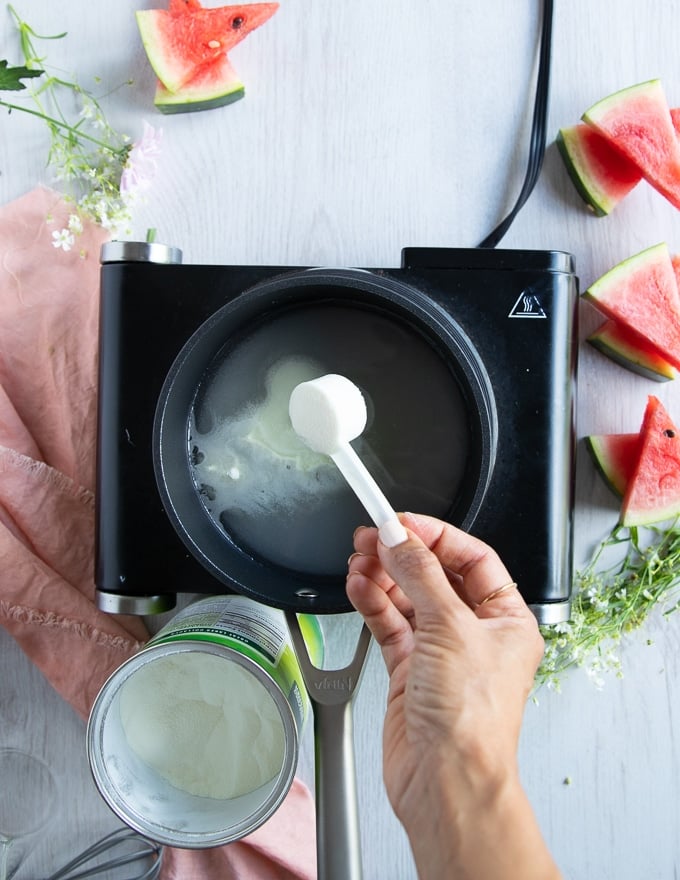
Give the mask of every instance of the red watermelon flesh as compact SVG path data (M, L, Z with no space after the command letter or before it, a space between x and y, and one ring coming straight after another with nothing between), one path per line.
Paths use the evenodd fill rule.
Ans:
M188 10L194 10L203 8L199 0L169 0L169 4L168 11L172 13L179 14L185 13Z
M672 264L676 277L679 289L680 289L680 253L672 256L671 260Z
M623 261L591 285L584 294L605 316L643 337L673 366L680 369L680 295L674 267L666 243L661 243Z
M560 129L557 140L557 144L570 176L580 195L599 217L606 215L635 187L642 177L638 167L612 145L609 140L584 123L580 123L574 126Z
M230 103L243 97L245 92L244 86L231 64L228 57L224 55L212 64L202 69L177 92L170 92L158 80L154 101L155 106L164 114L172 114L212 109Z
M636 165L647 181L664 195L675 207L680 208L680 144L677 139L669 107L660 81L656 79L630 87L601 100L583 114L583 120L611 142L632 162Z
M630 479L638 462L640 447L640 434L612 434L610 435L591 435L585 438L587 447L597 467L609 487L620 497L624 495Z
M621 509L621 521L624 526L638 526L669 519L680 514L680 433L661 403L655 396L649 396L640 435L640 449L637 464L629 479Z
M620 365L649 379L662 382L676 378L676 370L643 336L612 320L608 320L588 337L587 341L595 348Z
M142 40L150 62L159 80L169 92L177 92L203 69L224 57L231 49L251 32L269 19L278 8L278 3L260 3L209 8L203 8L197 0L172 0L169 10L156 9L137 11L136 17Z

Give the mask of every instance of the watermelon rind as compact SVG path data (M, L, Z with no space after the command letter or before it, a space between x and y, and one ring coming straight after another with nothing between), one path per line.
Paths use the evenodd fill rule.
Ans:
M559 129L556 144L570 177L577 191L588 207L599 217L608 215L619 203L642 179L642 175L638 168L610 144L608 140L586 124L579 124Z
M643 337L673 366L680 369L680 294L673 264L666 243L660 243L626 259L611 269L586 289L583 296L594 304L604 315Z
M620 498L624 495L630 478L638 461L640 445L640 435L632 432L627 434L591 435L585 437L585 445L597 469L605 483L614 494Z
M637 464L629 480L621 507L621 524L627 527L641 526L672 519L680 515L680 432L657 397L649 396L640 436L640 446Z
M583 114L582 120L608 139L632 162L636 165L647 181L667 198L676 208L680 208L680 148L670 111L660 80L654 79L618 91L599 101Z
M676 369L642 337L638 334L612 320L608 320L586 339L592 346L617 364L647 379L660 382L665 382L676 379Z
M186 92L186 86L175 93L170 92L159 82L156 89L154 104L161 113L167 115L208 110L213 109L230 104L244 97L245 89L243 85L230 87L228 91L213 97L202 96Z
M226 55L199 73L177 92L171 92L159 81L156 88L154 103L157 109L164 114L174 114L207 110L212 109L232 103L245 96L245 88Z

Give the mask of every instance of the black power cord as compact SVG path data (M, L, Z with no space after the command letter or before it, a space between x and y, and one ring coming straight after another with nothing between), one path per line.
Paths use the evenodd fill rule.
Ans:
M524 181L518 198L510 212L477 247L484 248L495 248L508 230L517 215L528 199L539 177L543 162L546 147L552 41L553 0L544 0L540 45L540 53L530 141L529 158Z

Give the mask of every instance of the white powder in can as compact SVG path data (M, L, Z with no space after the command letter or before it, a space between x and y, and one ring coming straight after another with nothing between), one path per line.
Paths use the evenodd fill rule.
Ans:
M250 673L234 662L199 652L184 652L147 663L125 682L120 692L120 711L122 726L130 747L139 758L175 787L194 795L220 799L230 799L254 791L275 777L280 771L284 761L285 735L282 720L273 700L263 685Z

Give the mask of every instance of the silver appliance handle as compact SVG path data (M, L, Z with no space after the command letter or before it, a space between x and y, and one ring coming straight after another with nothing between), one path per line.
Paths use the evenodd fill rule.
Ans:
M360 681L372 636L367 626L363 623L352 662L343 668L330 670L319 669L312 663L295 612L285 612L292 640L314 714L316 809L317 853L317 880L362 880L361 853L352 713L352 702Z

